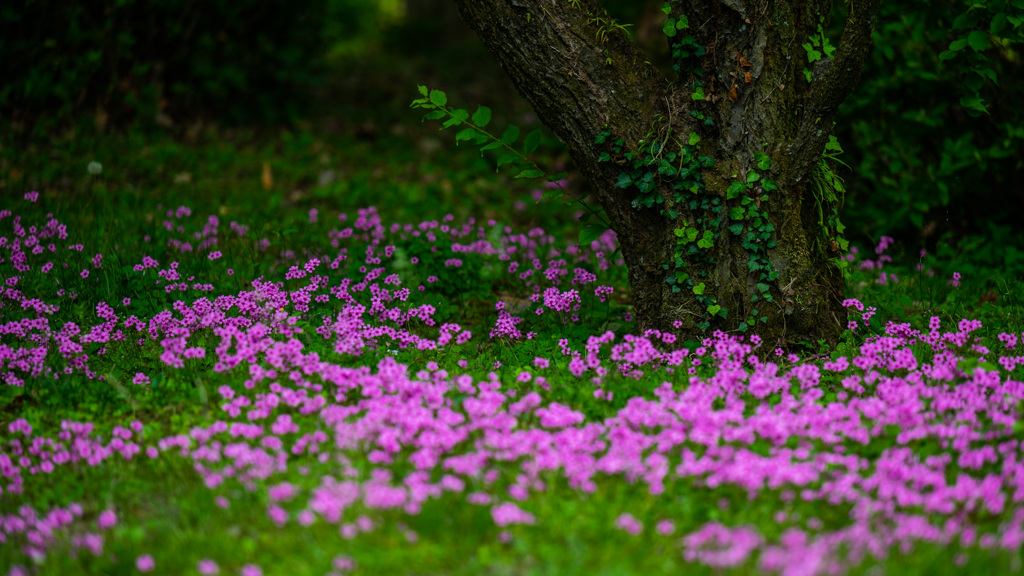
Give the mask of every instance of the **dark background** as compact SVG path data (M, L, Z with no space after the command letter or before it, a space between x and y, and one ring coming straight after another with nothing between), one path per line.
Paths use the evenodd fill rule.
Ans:
M496 121L530 122L530 109L458 16L451 0L149 0L100 0L77 2L43 0L3 3L0 12L0 123L5 149L45 145L59 135L126 131L161 132L185 138L199 126L245 126L269 134L277 127L344 132L369 142L419 121L419 114L408 109L418 83L444 90L468 108L481 104L493 108ZM889 234L910 254L921 248L969 253L974 260L1018 274L1024 271L1024 123L1024 60L1018 42L1021 26L997 23L1000 11L1013 14L1013 3L991 1L980 7L957 1L924 2L897 0L883 2L872 53L857 91L845 103L834 130L845 150L839 170L848 190L842 215L850 240L863 245ZM624 24L657 64L667 64L667 48L661 33L661 1L606 1L602 4ZM974 31L986 31L990 43L947 59L939 58L954 40ZM982 113L961 104L969 87L982 96L988 112ZM842 14L837 12L830 35L837 44Z

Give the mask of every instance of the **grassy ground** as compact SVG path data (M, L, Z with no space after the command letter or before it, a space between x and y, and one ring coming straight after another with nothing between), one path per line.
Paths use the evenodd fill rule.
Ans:
M1019 570L1022 495L1015 485L1021 456L1021 369L1013 365L1024 314L1024 283L978 266L952 248L921 257L913 247L862 248L852 262L848 296L878 310L833 348L813 341L779 354L731 336L684 344L689 356L671 356L657 334L636 342L625 276L610 237L576 248L575 207L534 202L536 183L510 179L430 125L345 119L276 131L198 129L185 136L75 134L33 147L4 143L0 187L0 275L7 283L0 313L0 427L0 567L13 574L138 573L155 563L154 573L291 574L489 574L832 573L1005 573Z

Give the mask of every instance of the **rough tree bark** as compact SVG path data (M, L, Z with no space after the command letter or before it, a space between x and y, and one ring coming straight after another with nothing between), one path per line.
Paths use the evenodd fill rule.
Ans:
M672 18L690 23L668 40L676 50L688 50L690 57L679 59L679 77L670 80L656 70L624 33L616 29L598 0L455 0L461 15L496 58L541 119L567 147L578 169L588 179L617 234L628 270L636 318L642 331L651 328L699 335L708 329L736 330L753 316L757 332L768 345L837 340L845 321L843 277L834 263L836 229L820 217L836 207L814 193L812 182L840 104L854 88L869 47L879 0L847 0L844 30L832 57L809 64L803 45L828 22L832 0L697 0L668 2ZM622 175L636 167L625 153L641 151L655 141L664 154L695 141L700 141L673 163L699 169L700 192L679 192L668 177L653 180L661 199L650 207L634 204L642 192L634 185L623 186ZM687 226L713 233L713 247L679 243ZM729 210L756 206L762 220L730 218ZM607 141L625 140L620 154L594 142L601 132L611 133ZM767 239L752 248L748 235L756 226ZM731 184L759 178L739 194L728 192ZM688 281L666 282L675 271L685 272ZM693 165L699 156L715 160L712 165ZM765 156L771 159L768 172L756 166ZM731 232L728 226L740 224L742 233ZM710 213L708 199L721 207ZM777 189L761 183L770 177Z

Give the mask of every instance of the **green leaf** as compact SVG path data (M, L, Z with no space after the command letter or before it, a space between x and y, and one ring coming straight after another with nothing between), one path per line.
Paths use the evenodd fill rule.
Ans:
M472 119L473 123L483 129L491 120L491 110L484 106L479 106L476 112L473 114Z
M737 197L741 194L746 190L746 185L741 182L733 182L727 190L727 199L733 199Z
M976 29L975 31L971 32L967 40L972 49L977 52L981 52L990 47L991 43L988 33Z
M702 87L698 86L691 95L691 99L695 101L705 100L706 98ZM692 140L692 134L691 137Z
M434 110L424 115L423 120L435 120L447 117L447 113L442 110Z
M693 293L696 295L703 295L705 290L705 285L703 282L693 287Z
M473 139L476 134L476 130L473 128L466 128L456 133L456 143L463 141L468 141Z
M770 158L766 154L760 153L756 153L757 161L757 166L759 170L765 171L770 170L771 162Z
M959 51L968 46L968 40L962 38L951 42L949 49L953 51Z
M500 141L491 141L491 142L482 147L481 151L493 150L496 149L501 148L505 145Z
M675 236L679 237L683 237L685 234L685 227L683 228L678 228L674 229L674 232Z
M760 180L760 175L755 171L750 171L747 176L747 180L746 178L747 183L754 183Z
M684 14L677 17L676 27L678 31L684 29L689 28L688 17Z
M444 123L442 128L447 128L455 125L459 125L466 121L469 117L469 113L465 110L461 109L456 109L451 111L451 118Z
M632 179L629 175L625 173L621 173L617 179L616 186L623 189L627 188L633 184Z
M509 125L500 138L502 142L507 145L511 145L518 139L520 132L519 128L513 125Z
M744 224L740 223L729 226L728 228L734 235L738 235L742 234Z
M590 225L579 231L579 245L588 245L599 238L607 229L602 226Z
M768 179L764 179L761 183L762 189L767 192L773 191L778 189L777 185L773 181Z
M702 249L711 249L714 245L714 237L712 231L705 231L703 236L700 241L697 242L697 246Z
M567 172L563 171L555 174L548 174L546 178L547 182L557 182L567 178Z
M439 90L432 90L429 94L429 98L431 102L440 107L446 106L447 102L447 97L445 93Z
M688 143L691 147L697 145L701 140L700 136L695 132L690 133Z
M707 307L707 311L710 315L714 316L715 315L721 310L721 306L716 304Z
M677 32L675 19L669 18L665 24L663 28L663 32L666 36L671 37L676 36Z
M498 157L497 164L498 167L515 162L519 159L516 155L507 152L502 154Z
M542 131L538 129L528 134L524 141L523 150L525 154L529 154L536 150L541 140L542 135Z
M759 291L760 292L764 293L769 291L769 286L766 284L762 283L758 283L757 282L756 287Z
M729 217L733 220L742 220L746 213L745 209L741 207L734 207L729 210Z
M993 17L990 28L992 35L999 35L1006 27L1008 23L1006 13L998 13Z
M699 231L695 228L688 228L686 231L686 239L687 243L693 243L696 239Z
M425 86L421 85L418 85L417 88L419 92L422 96L427 97L429 93L429 89Z
M538 178L544 176L545 172L535 169L524 169L515 176L515 178Z
M965 96L960 99L960 104L965 108L979 112L989 113L988 112L983 100L979 94L976 93Z
M665 2L661 9L662 12L667 15L670 14L671 10L671 6L670 2Z

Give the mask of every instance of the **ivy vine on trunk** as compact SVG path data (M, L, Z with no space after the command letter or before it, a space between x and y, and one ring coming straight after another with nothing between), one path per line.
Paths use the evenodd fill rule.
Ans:
M628 268L636 319L641 329L669 330L699 337L710 330L755 331L770 345L836 340L845 326L843 274L839 266L842 226L838 219L837 178L822 179L838 146L830 136L838 107L854 87L869 49L879 0L847 0L844 30L834 47L826 35L832 0L701 0L665 2L665 33L673 54L674 74L670 79L656 69L596 0L455 0L461 15L495 57L542 120L567 147L578 169L589 181L618 238Z

